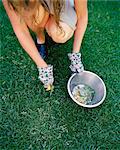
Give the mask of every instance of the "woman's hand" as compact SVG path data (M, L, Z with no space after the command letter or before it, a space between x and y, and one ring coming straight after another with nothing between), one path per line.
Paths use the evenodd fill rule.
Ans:
M43 67L38 67L39 74L39 78L42 83L43 83L45 88L46 88L47 91L52 90L53 86L54 79L53 74L53 66L51 65L46 66L48 67L41 68Z
M69 53L68 56L71 61L71 65L69 66L72 72L76 72L80 73L80 72L84 71L84 67L81 60L81 53Z

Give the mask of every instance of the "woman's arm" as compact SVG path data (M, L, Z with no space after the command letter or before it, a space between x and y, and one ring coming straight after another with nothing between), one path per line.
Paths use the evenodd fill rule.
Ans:
M4 7L7 13L11 23L14 31L20 43L25 50L33 60L39 68L40 67L47 67L47 65L45 61L41 58L38 51L30 34L27 26L23 20L21 22L19 15L17 15L15 11L11 8L11 9L9 8L7 0L2 0Z
M88 21L88 17L87 4L87 0L74 0L75 6L76 11L78 20L77 19L77 24L76 29L74 35L73 51L73 52L77 52L76 53L80 51L80 49L82 41L87 25Z

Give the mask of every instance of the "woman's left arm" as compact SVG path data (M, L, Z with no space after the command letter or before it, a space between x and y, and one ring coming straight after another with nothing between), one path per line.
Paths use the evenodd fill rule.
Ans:
M88 15L87 4L87 0L74 0L75 8L77 15L77 22L76 29L74 35L73 51L74 52L76 53L80 51L82 40L87 26L88 20Z

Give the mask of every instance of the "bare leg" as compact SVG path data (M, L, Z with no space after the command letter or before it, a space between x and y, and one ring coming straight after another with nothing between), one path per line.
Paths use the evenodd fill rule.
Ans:
M53 40L54 41L57 43L64 43L68 40L73 36L74 30L65 23L60 21L60 25L63 30L60 29L56 23L54 17L52 16L50 16L48 21L45 27L46 30L49 35Z
M2 1L5 9L11 22L13 29L20 43L24 49L29 55L31 57L38 67L47 67L47 65L45 61L43 60L39 54L39 53L30 34L28 29L27 26L23 20L22 21L21 23L20 18L16 13L15 13L13 9L10 9L8 5L7 0L4 0Z
M40 31L36 33L37 37L39 41L39 44L41 44L45 43L45 36L44 29L41 29Z

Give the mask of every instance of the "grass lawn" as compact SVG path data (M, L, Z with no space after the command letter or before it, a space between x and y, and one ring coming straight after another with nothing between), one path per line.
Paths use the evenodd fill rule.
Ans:
M88 5L89 11L89 24L83 41L81 50L83 59L83 62L86 69L96 73L104 80L107 88L107 96L104 103L100 106L94 109L86 109L79 106L71 100L67 92L66 86L69 76L70 78L69 63L67 53L71 51L73 39L64 44L56 44L47 37L49 52L49 57L47 62L54 65L55 89L51 95L45 91L41 83L39 82L37 68L33 62L24 51L17 40L1 2L0 3L0 39L1 61L1 116L0 134L1 134L0 142L1 150L120 150L120 121L120 83L120 21L120 1L89 1Z

